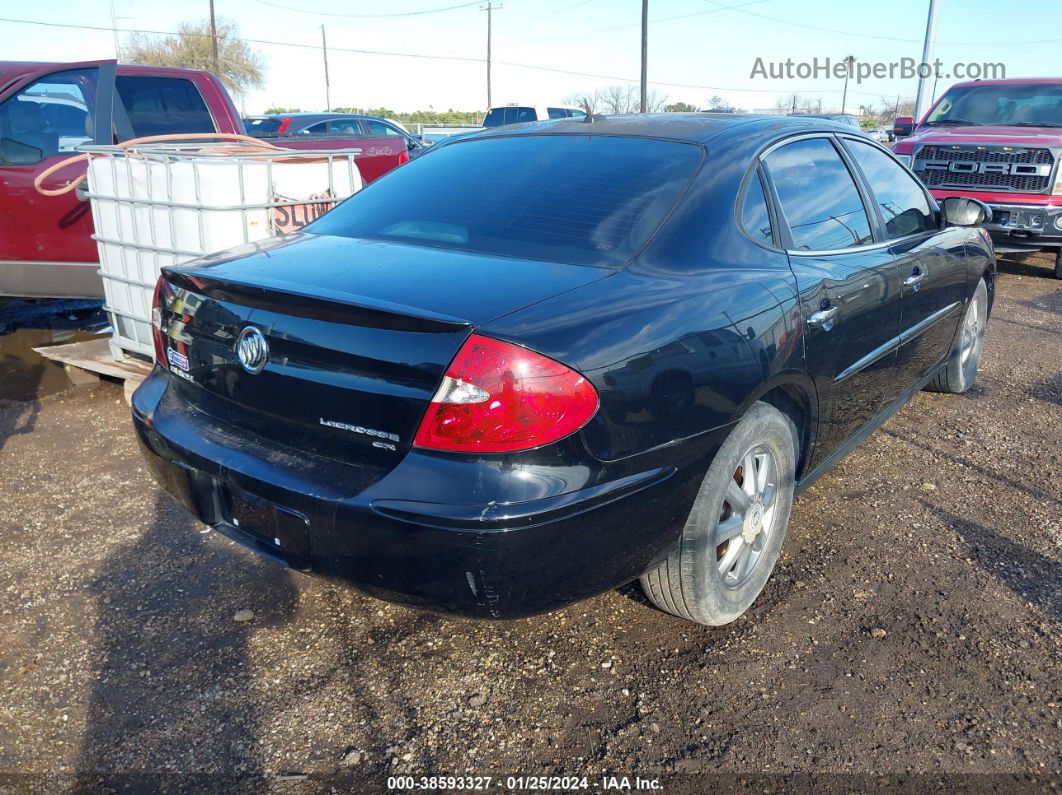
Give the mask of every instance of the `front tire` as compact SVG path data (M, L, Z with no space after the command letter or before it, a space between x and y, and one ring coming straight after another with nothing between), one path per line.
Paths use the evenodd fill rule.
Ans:
M786 531L794 493L797 445L795 429L790 419L769 404L756 403L734 428L717 453L701 485L680 538L661 564L641 576L641 584L649 599L662 610L712 627L731 623L743 614L760 594L777 561Z
M967 307L946 365L926 388L931 391L959 394L968 391L975 383L982 352L984 335L987 324L988 302L988 292L985 280L981 278Z

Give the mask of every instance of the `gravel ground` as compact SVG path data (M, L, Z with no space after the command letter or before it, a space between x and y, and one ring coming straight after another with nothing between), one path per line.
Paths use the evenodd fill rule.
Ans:
M796 503L782 559L764 594L748 615L725 629L702 628L651 609L635 584L549 615L510 623L483 623L442 617L373 601L345 587L281 570L195 523L153 485L140 461L119 386L77 387L36 402L0 402L0 791L235 789L279 792L384 791L388 775L586 775L592 791L606 774L655 780L663 791L797 789L833 783L840 789L1057 789L1062 768L1062 569L1062 288L1035 259L1004 263L977 388L963 397L923 393Z

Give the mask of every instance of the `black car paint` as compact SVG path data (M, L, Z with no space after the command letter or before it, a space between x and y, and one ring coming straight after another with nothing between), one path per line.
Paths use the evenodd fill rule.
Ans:
M561 121L478 134L454 146L472 145L479 136L563 134L641 135L700 142L710 153L696 180L649 244L625 269L612 270L531 262L490 270L490 258L423 247L302 235L297 239L166 271L174 279L217 280L211 310L225 317L224 329L190 371L195 385L157 368L134 396L134 420L149 464L159 481L200 519L263 553L298 568L342 579L382 598L470 616L513 617L549 610L631 581L667 552L683 525L704 473L728 431L750 405L764 397L787 411L801 431L800 487L805 487L896 409L939 370L978 278L995 275L992 253L976 230L949 229L830 255L797 255L752 241L736 224L736 203L762 152L782 139L810 133L843 136L843 128L819 120L676 117L671 119L630 117L594 123ZM412 420L464 337L473 330L534 349L584 373L600 392L601 409L583 430L558 442L524 453L473 456L409 448ZM377 429L401 428L402 442L395 451L375 449L353 435L310 424L317 413L341 413L354 376L363 389L394 390L396 368L405 375L392 410L357 419ZM242 373L228 336L248 324L260 325L281 357L258 376ZM285 348L330 345L329 360L300 365L313 376L296 391L284 387ZM443 323L432 331L416 332L418 344L402 344L393 323L410 314ZM807 329L804 320L825 302L841 307L831 331ZM245 306L247 297L264 286L259 299L300 306L300 317ZM934 275L925 292L904 291L902 280L917 264ZM239 407L240 389L255 390L261 410ZM264 525L250 530L232 523L234 508Z

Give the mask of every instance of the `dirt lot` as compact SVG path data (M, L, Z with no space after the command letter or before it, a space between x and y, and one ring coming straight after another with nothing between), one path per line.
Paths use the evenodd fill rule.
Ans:
M704 629L655 611L633 585L550 615L511 623L477 623L386 605L334 584L281 570L193 522L151 483L138 456L119 386L77 387L34 403L0 402L0 791L53 790L72 783L96 791L243 788L283 792L384 791L392 774L586 775L592 791L605 773L656 779L664 791L808 788L807 773L844 774L825 779L843 790L927 786L1007 791L1057 788L1062 765L1062 283L1049 279L1043 258L1004 264L978 388L962 398L923 393L797 502L779 569L752 612L727 629Z

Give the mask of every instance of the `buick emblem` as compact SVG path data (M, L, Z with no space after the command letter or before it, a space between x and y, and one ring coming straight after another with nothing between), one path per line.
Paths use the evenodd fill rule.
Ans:
M268 344L266 338L258 328L253 326L248 326L241 331L236 343L236 353L240 363L246 371L252 374L258 374L263 370L268 360Z

